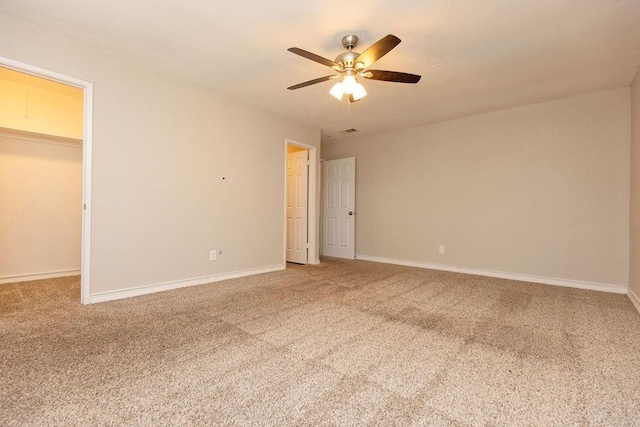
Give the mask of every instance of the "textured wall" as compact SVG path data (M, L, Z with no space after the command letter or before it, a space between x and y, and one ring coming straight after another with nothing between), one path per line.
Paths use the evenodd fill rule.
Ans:
M288 138L319 147L320 131L259 109L224 98L213 91L145 68L59 34L0 14L0 56L15 60L94 83L93 174L91 281L92 294L282 264L284 224L284 140ZM216 262L209 261L210 249L224 250Z
M517 108L345 142L323 145L323 158L330 159L355 156L357 160L356 195L356 253L366 255L581 281L621 285L628 284L629 218L629 124L630 91L628 87L609 91ZM438 245L445 245L445 254L438 254Z

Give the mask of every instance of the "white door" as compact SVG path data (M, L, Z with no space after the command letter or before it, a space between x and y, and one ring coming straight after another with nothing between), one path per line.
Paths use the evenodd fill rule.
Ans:
M308 207L307 203L308 181L308 150L303 150L287 154L287 238L286 261L295 263L306 264L308 259L307 250Z
M354 259L355 255L355 158L347 158L337 160L325 161L323 172L324 197L323 204L323 255L343 258Z

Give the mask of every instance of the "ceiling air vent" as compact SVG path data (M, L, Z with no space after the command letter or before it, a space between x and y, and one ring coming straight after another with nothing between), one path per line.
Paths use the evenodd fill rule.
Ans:
M339 133L346 134L352 133L357 131L357 129L351 128L352 129L348 129L340 131L341 132Z

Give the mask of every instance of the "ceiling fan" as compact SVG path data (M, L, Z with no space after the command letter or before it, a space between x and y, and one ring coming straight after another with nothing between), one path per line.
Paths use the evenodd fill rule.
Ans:
M298 84L286 89L293 90L330 80L340 79L330 90L330 94L340 100L346 94L349 102L356 102L368 94L362 84L358 81L358 77L375 80L415 84L421 79L420 75L392 71L376 70L367 70L371 65L398 45L401 41L398 37L389 34L372 45L361 54L353 51L359 40L356 35L347 35L342 38L342 45L348 50L336 57L335 61L320 56L296 47L289 48L288 51L334 69L338 74L326 76Z

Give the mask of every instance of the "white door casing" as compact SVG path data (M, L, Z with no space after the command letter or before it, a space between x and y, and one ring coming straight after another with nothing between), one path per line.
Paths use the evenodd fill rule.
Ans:
M355 157L323 162L323 255L351 259L355 258Z
M303 150L287 154L287 211L286 230L287 234L286 261L303 264L308 263L308 200L308 150Z

